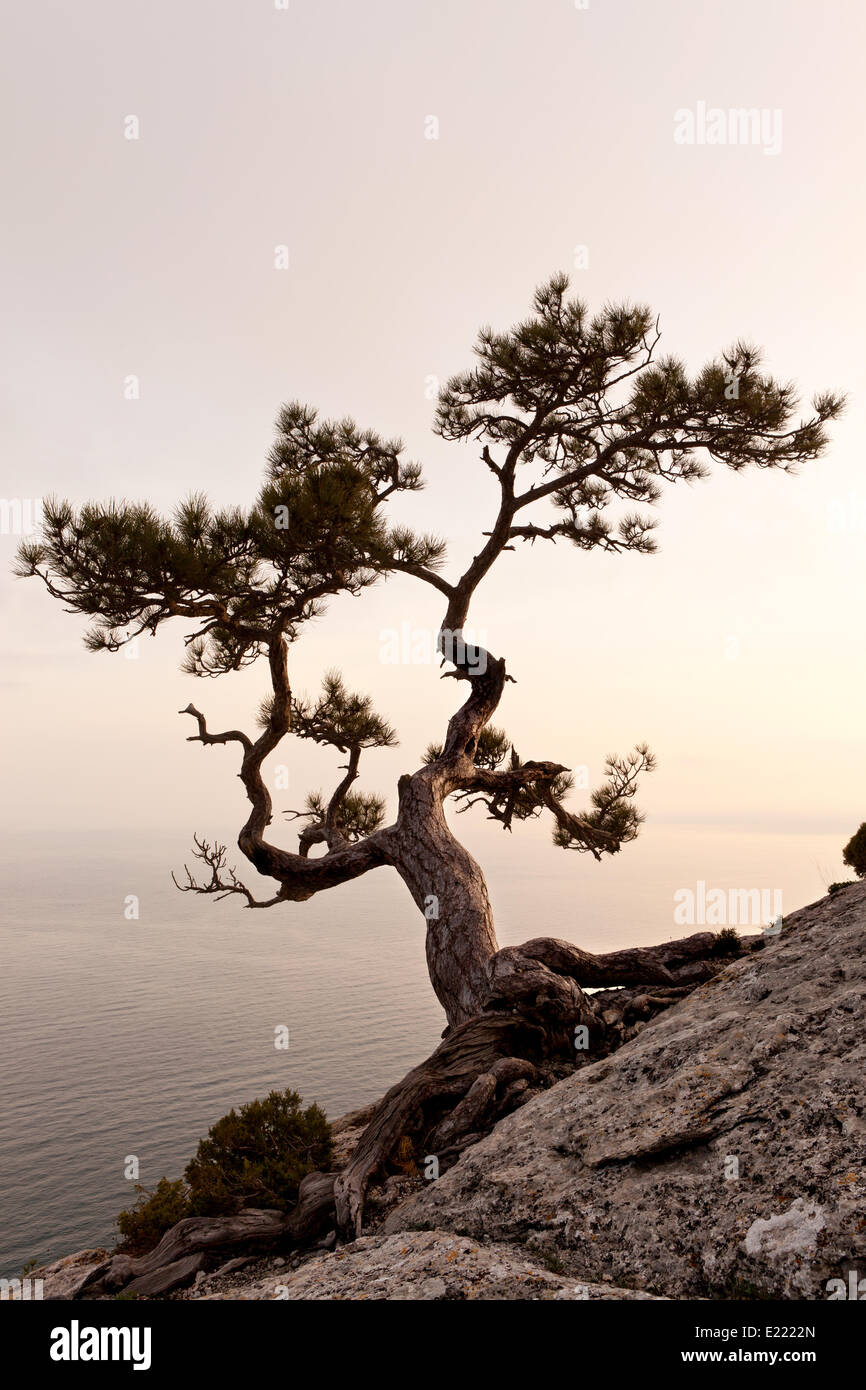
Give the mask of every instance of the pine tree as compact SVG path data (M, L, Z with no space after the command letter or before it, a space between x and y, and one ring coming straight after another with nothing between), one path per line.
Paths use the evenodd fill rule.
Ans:
M421 467L404 457L403 446L347 421L329 424L298 402L282 408L262 488L250 509L214 510L204 496L193 496L166 519L144 504L47 504L42 535L19 549L18 573L38 577L67 608L93 619L85 641L92 650L113 650L177 617L187 622L185 669L196 678L219 677L264 659L270 686L255 736L235 729L213 734L195 704L182 711L197 722L193 742L240 745L240 773L251 808L237 839L243 858L276 889L260 899L229 864L227 846L196 836L195 855L206 871L178 885L188 892L241 896L251 908L298 902L385 865L397 870L425 918L429 976L449 1022L441 1048L387 1095L336 1186L340 1228L359 1231L366 1185L408 1133L446 1160L535 1087L618 1044L629 1029L629 990L602 1002L580 986L654 986L650 1008L662 1007L719 967L703 935L665 947L594 957L567 942L539 939L500 951L482 871L449 829L442 806L452 797L463 810L480 803L503 826L549 814L556 846L602 858L635 838L642 819L635 802L639 777L654 767L647 745L608 759L605 778L582 813L567 806L573 779L559 761L521 759L504 730L491 725L509 679L504 657L464 643L463 633L477 589L505 551L562 541L582 550L652 553L661 485L695 481L712 461L738 472L750 467L786 471L821 455L843 399L829 392L815 397L809 417L798 420L795 390L763 373L759 351L740 341L693 377L676 357L658 355L659 325L647 307L609 304L594 314L567 293L567 277L557 275L536 292L531 316L506 332L480 331L474 367L453 377L440 394L434 429L445 440L472 441L497 484L499 504L465 573L446 579L444 542L387 522L387 500L422 487ZM439 742L431 745L416 772L399 779L397 818L385 825L385 800L354 789L362 753L394 744L395 733L364 695L351 693L338 672L328 672L318 698L302 699L291 691L288 660L293 645L334 595L359 593L396 572L433 588L444 603L439 647L450 676L468 689ZM293 815L304 823L295 853L279 847L268 835L274 812L261 765L289 733L344 753L346 773L329 796L315 791ZM575 1030L583 1027L592 1038L591 1051L575 1056Z

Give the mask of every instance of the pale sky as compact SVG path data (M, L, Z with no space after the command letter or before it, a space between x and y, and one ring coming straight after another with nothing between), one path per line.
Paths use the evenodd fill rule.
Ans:
M393 516L448 536L454 578L494 518L495 488L475 449L434 438L428 383L468 366L478 326L506 327L527 313L534 287L556 270L572 271L572 289L594 305L631 297L661 315L662 347L696 369L740 336L764 345L768 369L810 395L828 387L851 395L826 457L792 478L776 473L714 474L662 498L656 557L585 555L562 543L506 554L476 596L470 619L515 676L497 715L523 756L587 766L597 782L605 754L648 740L660 762L639 800L651 819L850 834L865 817L866 490L863 473L864 106L862 74L866 12L858 0L656 0L544 0L405 0L252 2L83 0L7 5L0 48L3 200L2 497L147 498L165 510L194 488L223 504L253 500L280 402L296 398L402 439L426 468L427 491L401 500ZM8 577L17 537L2 535L4 827L59 849L71 828L215 832L232 842L245 815L234 751L189 745L178 710L192 700L219 726L252 727L266 670L204 683L179 674L184 625L168 626L132 660L83 651L83 619L66 616L38 583ZM382 664L383 629L435 629L443 613L435 591L403 577L333 607L291 652L295 688L314 692L323 671L334 665L398 727L402 746L364 760L360 788L388 793L443 730L457 691L431 664ZM781 149L675 143L675 112L701 104L781 113ZM299 807L308 789L332 785L337 757L288 739L275 760L289 763L292 789L279 804ZM274 269L274 246L289 246L289 270ZM140 378L140 400L124 399L124 379ZM124 138L127 117L138 117L139 139ZM587 247L589 268L573 269L578 246Z

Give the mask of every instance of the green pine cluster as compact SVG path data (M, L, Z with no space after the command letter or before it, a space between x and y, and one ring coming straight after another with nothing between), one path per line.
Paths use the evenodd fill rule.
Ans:
M136 1184L137 1202L116 1218L121 1240L118 1250L138 1256L154 1248L168 1229L185 1217L225 1215L246 1206L289 1211L296 1202L300 1182L310 1171L328 1169L332 1155L330 1126L323 1111L315 1103L304 1109L297 1091L271 1091L264 1100L256 1100L230 1111L213 1125L185 1170L184 1178L172 1181L163 1176L152 1191Z

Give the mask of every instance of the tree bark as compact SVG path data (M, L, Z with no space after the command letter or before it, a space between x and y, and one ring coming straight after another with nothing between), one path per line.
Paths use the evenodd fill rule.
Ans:
M498 949L487 887L479 865L452 834L446 822L441 773L433 766L399 781L399 814L390 840L392 861L426 920L426 956L432 985L451 1028L477 1015L487 994L489 964Z
M468 783L475 772L474 758L479 736L498 706L506 680L505 663L474 648L480 672L470 682L470 695L449 721L444 746L438 759L398 782L399 806L396 824L385 833L388 855L427 920L426 950L430 979L452 1028L478 1015L488 996L489 968L498 948L486 884L480 866L450 832L443 808L448 796Z

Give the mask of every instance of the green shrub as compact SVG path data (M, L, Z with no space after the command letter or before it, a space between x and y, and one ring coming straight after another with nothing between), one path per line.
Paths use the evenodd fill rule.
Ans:
M137 1200L133 1207L120 1213L117 1219L117 1225L122 1238L117 1249L132 1255L141 1255L154 1248L165 1233L178 1221L189 1215L187 1191L183 1180L171 1181L163 1176L151 1193L141 1185L136 1183Z
M742 945L737 930L732 927L726 927L716 933L712 949L712 955L739 955L742 949Z
M184 1217L227 1214L246 1204L283 1210L293 1207L301 1179L312 1170L329 1168L332 1156L331 1130L324 1112L315 1103L303 1110L300 1096L292 1090L273 1091L262 1101L256 1100L228 1113L211 1128L186 1169L184 1180L171 1181L163 1177L152 1192L137 1184L138 1199L133 1207L120 1213L116 1221L122 1239L116 1249L132 1255L142 1255L155 1247L167 1230Z
M323 1111L315 1103L303 1110L300 1096L293 1090L273 1091L262 1101L256 1100L228 1113L211 1128L185 1171L191 1215L215 1215L233 1211L243 1204L286 1210L294 1204L301 1179L310 1171L329 1168L332 1155L330 1127Z
M829 895L834 895L844 888L855 884L857 880L848 880L846 881L838 881L830 884L828 888Z
M854 871L859 878L866 878L866 822L863 822L843 850L843 862Z

